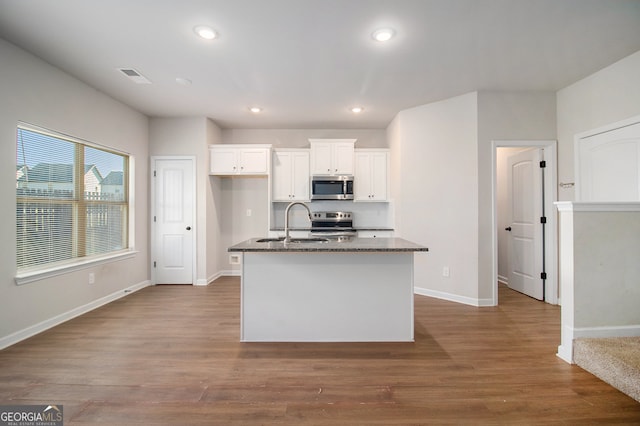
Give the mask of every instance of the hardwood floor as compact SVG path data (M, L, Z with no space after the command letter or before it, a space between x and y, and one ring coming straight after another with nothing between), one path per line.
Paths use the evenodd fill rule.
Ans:
M144 289L0 352L0 404L63 404L65 425L99 424L118 425L220 425L241 424L344 425L457 424L640 424L640 404L578 367L569 365L554 356L559 342L559 309L501 287L499 307L477 308L415 295L415 343L239 343L239 278L225 277L207 287L157 286Z

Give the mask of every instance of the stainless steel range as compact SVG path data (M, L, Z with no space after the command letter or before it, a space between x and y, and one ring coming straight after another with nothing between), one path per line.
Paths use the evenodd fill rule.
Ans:
M324 212L313 212L311 215L311 234L315 236L322 236L328 238L339 238L352 237L356 235L356 231L353 227L352 212Z

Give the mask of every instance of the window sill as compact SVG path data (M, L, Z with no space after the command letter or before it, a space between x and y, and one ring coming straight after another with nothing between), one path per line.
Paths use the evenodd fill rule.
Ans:
M16 285L21 285L61 275L88 268L96 265L133 258L138 252L134 250L126 250L103 256L97 256L76 261L57 266L40 269L32 271L25 271L16 275L15 280Z

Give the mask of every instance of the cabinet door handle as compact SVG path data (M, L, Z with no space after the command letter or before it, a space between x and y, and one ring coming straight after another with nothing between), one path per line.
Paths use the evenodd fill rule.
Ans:
M510 232L512 229L510 226L508 227L506 227L505 230Z

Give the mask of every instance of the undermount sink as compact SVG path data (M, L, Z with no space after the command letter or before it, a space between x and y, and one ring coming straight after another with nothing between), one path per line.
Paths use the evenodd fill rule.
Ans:
M330 240L326 238L312 237L306 238L291 238L289 243L325 243ZM263 238L255 241L259 243L276 242L284 242L284 237L277 238Z
M314 237L310 237L308 238L291 238L290 241L292 243L324 243L329 241L329 239L325 238Z

